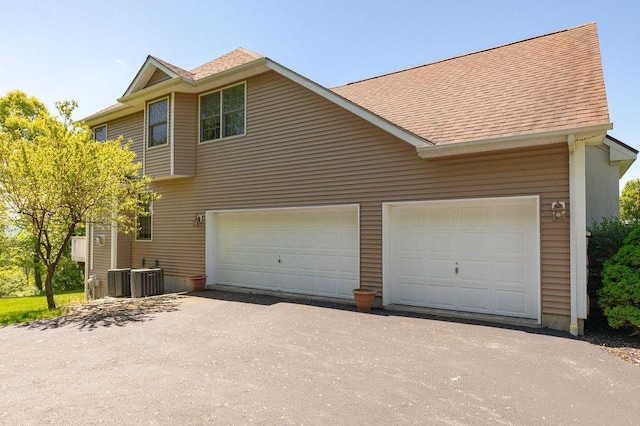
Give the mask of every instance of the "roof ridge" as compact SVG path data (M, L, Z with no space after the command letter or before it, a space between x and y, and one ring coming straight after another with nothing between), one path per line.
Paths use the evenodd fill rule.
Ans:
M574 30L591 25L595 26L596 22L593 21L573 27L555 31L548 33L508 43L503 44L489 48L484 49L439 60L425 64L423 64L370 77L355 81L331 88L331 90L355 84L404 72L437 64L461 58L486 52L538 39Z
M184 69L169 62L158 57L151 55L147 56L157 61L169 69L177 74L182 74L191 77L191 72Z
M263 58L264 56L260 54L245 48L241 46L234 50L238 51L242 51L244 53L254 57L255 59Z
M242 47L237 47L239 48L234 49L206 62L195 67L189 71L192 74L197 74L196 70L201 70L206 66L212 63L220 60L223 58L228 57L238 52L242 53L249 56L254 59L264 58L263 56L255 52L249 50Z

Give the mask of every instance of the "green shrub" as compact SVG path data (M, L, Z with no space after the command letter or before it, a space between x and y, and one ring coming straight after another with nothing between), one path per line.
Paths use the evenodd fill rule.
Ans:
M65 254L61 259L56 269L53 279L53 288L55 292L75 290L79 290L84 288L84 271L71 259L70 254Z
M27 278L24 273L24 271L17 267L4 267L0 269L0 298L29 296L38 294L38 290L28 282Z
M631 327L640 332L640 227L636 227L626 238L622 247L611 260L606 262L603 269L603 285L598 294L599 299L598 303L602 307L609 324L612 328Z
M603 218L601 222L594 222L589 229L591 233L587 252L589 263L589 293L594 296L602 285L602 272L604 263L612 258L624 244L624 240L634 228L639 225L633 223L623 222L613 216L609 218Z

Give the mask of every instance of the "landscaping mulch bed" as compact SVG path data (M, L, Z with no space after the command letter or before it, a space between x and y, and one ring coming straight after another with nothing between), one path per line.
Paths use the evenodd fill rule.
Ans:
M606 319L601 312L592 312L589 317L585 325L585 333L582 339L590 343L598 346L603 350L608 352L632 364L640 367L640 335L632 335L630 330L626 329L618 330L611 329L608 325Z

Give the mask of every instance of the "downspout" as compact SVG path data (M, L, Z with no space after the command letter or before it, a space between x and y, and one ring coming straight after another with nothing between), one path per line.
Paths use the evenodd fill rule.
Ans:
M585 160L585 142L577 140L572 133L568 138L569 157L570 203L570 265L571 277L570 281L571 293L571 308L570 333L578 337L579 331L578 317L586 317L585 312L578 312L584 310L584 303L580 303L580 297L586 292L586 190L585 175L586 171Z
M87 219L85 226L85 254L84 277L84 288L85 300L88 300L89 282L88 284L90 268L89 270L90 248L90 241L91 243L90 234L90 223Z
M112 211L111 232L111 237L110 258L111 256L110 265L110 269L117 269L117 257L118 253L117 246L118 238L117 221L115 220L117 217L117 213Z

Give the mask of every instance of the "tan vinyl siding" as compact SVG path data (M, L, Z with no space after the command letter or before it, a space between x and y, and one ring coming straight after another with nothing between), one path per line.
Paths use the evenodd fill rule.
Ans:
M169 75L158 69L156 69L156 70L151 77L145 86L145 88L150 87L152 86L171 79Z
M135 161L139 162L143 162L144 132L144 115L142 111L119 119L108 123L108 131L109 137L114 139L122 135L125 141L132 140L131 149L136 153L136 157Z
M174 174L180 176L189 176L195 174L195 161L197 138L197 97L195 94L175 93L174 122Z
M154 147L146 149L145 166L145 174L154 177L163 177L171 174L170 144Z
M552 222L549 204L556 199L568 201L568 151L565 144L428 161L420 159L414 148L320 97L274 73L269 73L247 80L247 135L197 145L197 175L192 178L155 182L155 188L164 197L155 203L153 242L133 242L133 267L139 266L139 259L145 257L149 263L156 258L167 274L186 276L205 272L205 226L193 226L193 216L208 210L261 207L306 206L340 204L359 204L361 213L361 282L364 286L382 289L382 203L387 201L449 199L506 196L540 195L541 208L542 309L544 313L569 315L569 222Z
M93 242L89 241L93 250L93 269L90 269L89 275L96 275L100 282L100 286L96 288L95 295L97 299L108 295L108 289L107 272L111 267L111 232L108 226L100 225L96 225L93 234ZM95 239L100 236L104 237L104 245L100 246L95 243Z
M127 268L131 267L132 255L132 249L131 245L132 239L130 236L123 234L118 234L117 259L117 268Z

